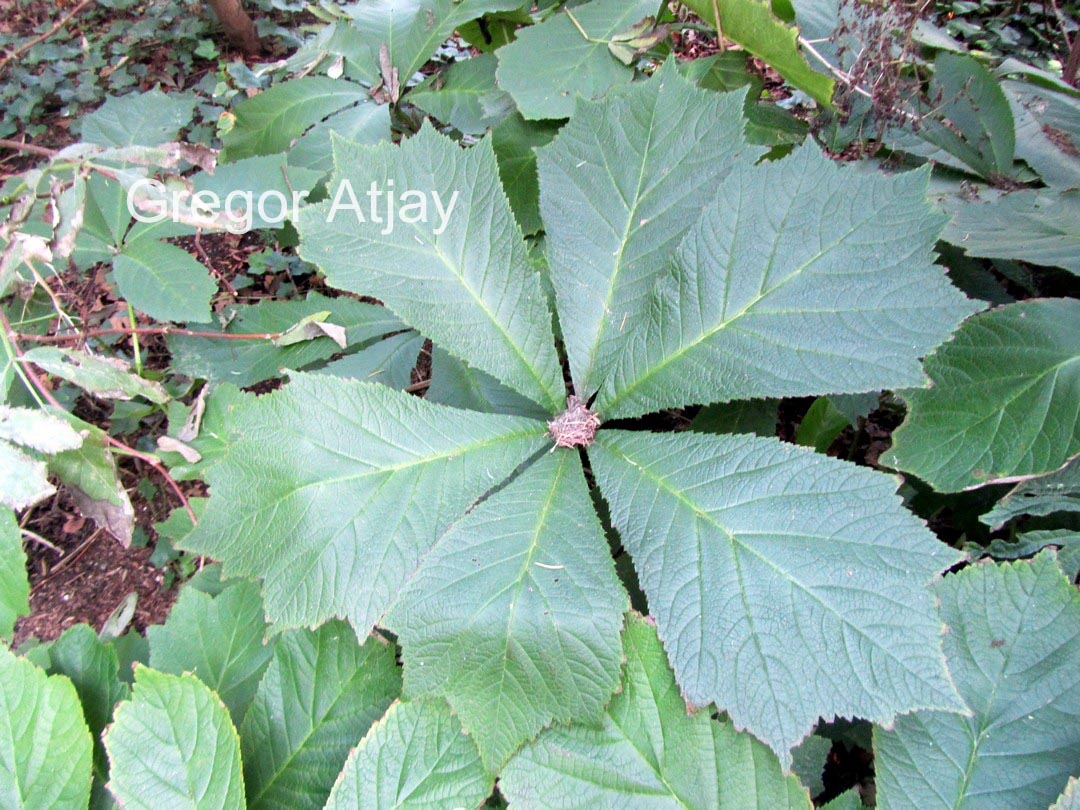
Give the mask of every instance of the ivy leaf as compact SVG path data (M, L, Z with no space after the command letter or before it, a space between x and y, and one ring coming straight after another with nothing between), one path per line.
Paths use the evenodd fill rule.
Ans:
M389 617L388 627L398 633L403 649L406 697L444 695L476 742L488 771L497 772L514 750L552 722L597 720L618 682L621 654L619 635L628 601L615 573L604 535L593 506L576 453L548 453L454 526L431 551Z
M234 441L225 456L206 472L213 493L202 521L180 546L221 561L227 576L250 575L264 578L265 611L274 627L314 626L333 616L346 616L361 637L366 636L435 541L477 500L544 444L545 424L533 420L451 410L381 386L323 376L296 374L290 384L275 392L236 404L232 416Z
M1074 326L1080 319L1080 302L1069 299L1047 299L1014 304L983 313L964 323L954 338L926 359L925 368L933 387L905 392L910 411L904 424L894 433L892 449L883 456L883 463L918 476L942 492L953 492L994 482L1013 481L1054 471L1080 453L1080 335Z
M322 808L334 782L352 748L397 697L401 680L393 646L373 637L360 646L351 627L341 621L327 623L315 631L299 630L284 632L274 650L274 656L241 728L242 751L248 807Z
M952 286L941 268L933 263L933 248L943 222L926 200L928 173L922 171L892 176L856 174L829 160L809 144L782 161L758 166L741 159L679 247L642 316L627 323L624 353L596 399L596 408L608 418L635 416L669 407L743 398L856 392L924 383L919 360L977 308Z
M22 546L22 536L14 513L8 508L0 507L0 638L10 640L17 617L29 614L29 584L26 571L26 556Z
M267 631L258 585L249 581L231 582L221 593L215 597L186 586L163 625L150 626L146 633L150 646L150 665L156 670L177 675L185 673L194 674L218 695L228 708L235 725L241 723L273 653L274 645L263 642Z
M898 713L924 707L963 711L946 673L940 646L941 629L927 583L961 556L936 540L902 505L894 493L897 480L770 439L679 434L650 434L603 430L588 452L598 484L611 509L612 521L630 554L685 698L697 707L713 702L775 751L787 768L791 750L820 717L857 716L887 723Z
M697 808L714 807L759 808L763 810L811 807L809 795L794 776L784 776L777 758L750 735L737 732L730 722L712 720L708 711L688 714L654 628L645 620L631 614L624 635L626 663L621 690L611 701L599 726L574 725L547 730L513 757L500 778L500 789L514 808L589 807Z
M574 115L551 146L537 150L543 220L546 226L547 254L576 394L587 400L609 374L626 328L645 316L644 300L676 247L741 152L753 160L761 151L744 143L741 94L718 94L693 87L669 61L648 81L614 93L602 103L580 101Z
M575 97L579 95L586 99L602 98L612 87L631 83L635 71L615 57L608 48L611 39L647 17L657 14L659 3L655 0L594 0L556 13L542 23L519 29L515 41L497 51L499 63L498 78L500 86L510 93L525 119L556 119L570 117L575 108Z
M28 661L16 657L4 644L0 644L0 798L6 807L23 808L86 807L89 800L91 781L91 740L75 688L67 678L58 675L50 676Z
M566 399L551 328L551 317L539 278L529 262L526 245L499 182L496 163L489 139L466 151L425 124L420 133L398 146L363 147L335 139L334 148L336 171L330 185L334 198L301 211L297 225L302 237L301 255L321 267L332 285L380 299L413 328L555 413ZM416 222L376 222L371 215L387 220L387 195L419 194L424 208L411 210ZM411 196L406 204L422 205ZM369 198L373 186L379 194Z
M134 685L131 698L117 706L114 722L103 738L110 760L110 790L126 810L155 810L162 807L232 810L244 807L244 785L241 777L239 740L225 707L213 692L193 675L169 675L136 664Z
M1043 552L1031 562L972 566L947 578L937 586L943 617L949 629L944 641L945 653L958 690L972 712L970 717L923 711L898 718L894 730L874 729L874 744L879 808L1013 808L1023 806L1045 806L1054 801L1075 769L1080 744L1080 595L1061 573L1051 552Z
M382 719L376 723L349 757L326 804L326 810L351 810L362 807L382 808L387 807L415 810L441 810L445 808L478 807L491 792L494 780L486 774L478 753L470 738L462 733L461 726L444 701L421 701L393 704Z
M732 40L776 70L788 83L806 93L826 107L830 107L834 84L830 78L811 69L797 46L798 31L776 17L770 4L761 0L686 0L686 5L723 34L724 38Z

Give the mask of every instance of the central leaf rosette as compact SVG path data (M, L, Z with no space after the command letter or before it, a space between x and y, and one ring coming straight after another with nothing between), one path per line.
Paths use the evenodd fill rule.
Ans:
M867 391L925 384L918 362L976 308L949 284L930 252L944 223L926 201L927 172L887 176L844 170L806 144L784 159L758 164L762 151L744 140L743 97L695 89L668 63L650 80L579 104L553 144L538 151L545 258L532 258L501 186L490 138L466 150L427 126L399 146L364 147L335 138L332 189L340 184L459 195L445 224L399 221L395 228L330 213L331 200L305 209L298 220L302 256L323 268L330 286L378 299L436 345L432 385L426 399L329 375L296 374L285 388L234 407L228 450L209 472L210 504L187 548L223 561L225 573L262 577L268 619L279 629L346 617L362 639L378 625L396 632L402 646L406 697L444 696L477 742L486 768L497 773L524 743L556 721L593 740L620 680L627 599L610 548L628 552L680 692L695 707L714 705L777 752L782 763L819 717L858 716L888 724L896 714L922 708L964 711L946 672L930 582L961 558L901 507L894 478L767 438L611 429L601 421L633 419L655 411L737 399ZM569 409L553 324L554 312L572 380ZM610 509L610 530L600 522L589 480ZM517 784L527 784L531 759L512 766Z

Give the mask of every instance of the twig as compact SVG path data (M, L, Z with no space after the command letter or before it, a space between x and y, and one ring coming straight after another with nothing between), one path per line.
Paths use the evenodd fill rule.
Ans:
M54 574L70 565L79 559L93 542L101 534L102 529L98 528L68 556L58 562L47 574L47 578L51 578Z
M92 2L92 0L82 0L47 31L28 41L8 53L0 62L0 73L11 62L38 44L45 41L63 28L84 8Z
M65 554L64 550L58 547L40 535L26 528L21 528L20 531L23 536L53 551L61 556Z
M0 148L5 148L14 151L37 155L51 158L57 155L58 151L44 147L4 138L0 138Z
M116 328L93 330L71 334L51 335L14 334L20 341L36 343L51 344L83 341L94 338L107 336L124 335L150 336L155 335L177 335L200 338L234 340L272 340L282 336L282 332L270 333L230 333L206 331L198 331L172 327L119 327Z
M198 253L202 259L205 265L218 279L225 287L234 299L238 299L238 294L236 290L227 278L217 269L201 243L202 228L198 228L194 238L194 244Z

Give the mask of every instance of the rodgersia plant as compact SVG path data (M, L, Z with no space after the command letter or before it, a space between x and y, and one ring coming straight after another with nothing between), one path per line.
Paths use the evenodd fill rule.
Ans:
M300 212L301 256L321 267L332 287L378 298L455 362L464 378L433 390L430 401L374 384L298 372L282 389L234 406L227 452L209 471L209 508L184 547L223 561L225 574L261 577L267 615L276 630L345 618L362 639L380 626L398 636L411 723L440 725L444 698L477 747L484 773L504 775L504 794L529 806L541 796L573 795L584 768L609 773L590 788L612 803L643 779L680 791L668 768L710 768L701 789L715 792L742 752L766 743L778 759L751 757L767 782L796 805L806 799L780 772L820 717L861 717L885 724L914 709L967 713L946 668L932 582L961 558L901 506L896 479L769 438L651 431L635 419L658 410L741 399L923 386L920 361L978 307L950 285L931 253L944 222L925 199L928 173L863 173L834 164L810 144L775 162L743 139L742 96L695 89L668 63L650 80L579 105L553 144L538 150L545 263L534 262L503 191L489 139L465 150L428 127L400 145L361 146L335 138L331 187L425 189L460 198L442 234L422 222L385 228L340 211L328 222L332 199ZM646 619L635 618L611 558L613 544L629 554L649 607ZM674 750L651 761L643 746L671 733ZM575 440L559 428L569 397L579 421ZM610 537L596 510L602 502L610 512ZM712 705L731 725L707 720ZM579 419L599 420L594 438Z

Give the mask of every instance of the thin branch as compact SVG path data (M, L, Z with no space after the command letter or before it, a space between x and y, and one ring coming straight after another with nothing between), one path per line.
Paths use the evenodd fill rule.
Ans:
M42 34L24 43L17 48L9 52L0 62L0 73L11 62L35 46L46 40L61 30L84 8L90 4L93 0L82 0L48 30Z
M139 336L158 335L176 335L212 339L257 341L258 340L272 340L282 336L283 332L269 333L229 333L191 330L173 327L120 327L116 328L93 330L71 334L53 335L14 334L20 341L47 344L78 342L99 337L121 335L135 335Z
M234 299L238 299L238 294L235 288L230 282L215 266L209 255L203 247L201 241L202 229L198 228L194 238L194 245L205 266L212 272L225 287Z
M58 151L44 147L4 138L0 138L0 147L14 151L37 155L51 158L57 155Z

